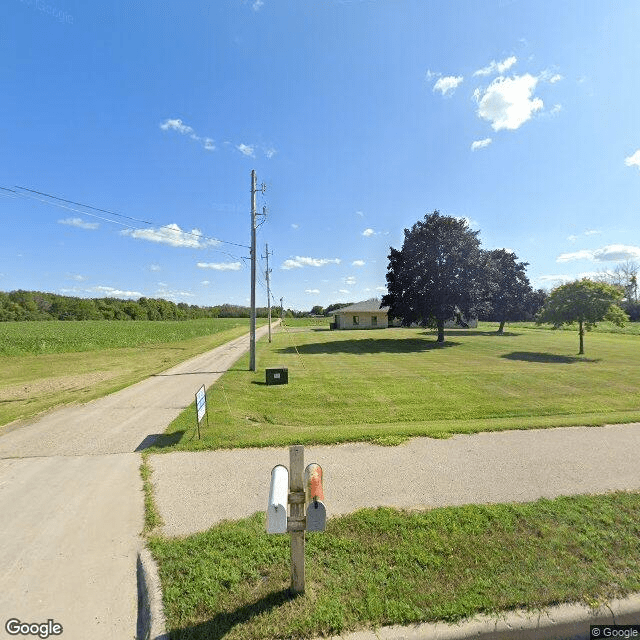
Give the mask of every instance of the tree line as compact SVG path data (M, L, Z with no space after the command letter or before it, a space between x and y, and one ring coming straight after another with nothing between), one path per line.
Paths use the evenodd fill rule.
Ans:
M17 290L9 292L0 292L0 321L85 320L117 320L121 321L142 320L160 321L165 320L185 320L207 318L250 318L250 308L238 305L226 304L214 306L200 306L178 303L162 299L142 297L136 300L113 298L83 298L36 291ZM256 309L257 317L267 317L267 307Z
M548 323L557 328L563 325L577 323L580 342L579 353L584 354L584 334L604 319L622 327L638 310L637 266L630 262L612 272L605 273L596 281L585 278L557 287L549 294L542 290L534 291L526 275L527 262L519 262L515 253L502 249L486 251L481 248L478 231L471 230L464 219L441 215L437 210L404 231L404 241L401 249L390 248L387 281L388 294L383 297L382 304L390 307L389 317L400 319L403 325L420 324L438 329L438 342L444 342L444 325L449 319L464 316L500 322L498 333L502 333L505 322L533 318L539 324Z

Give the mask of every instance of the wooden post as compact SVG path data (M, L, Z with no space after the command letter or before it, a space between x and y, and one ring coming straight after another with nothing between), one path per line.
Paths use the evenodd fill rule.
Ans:
M288 528L291 535L291 591L293 595L302 595L305 590L305 504L305 496L303 484L304 462L304 445L294 445L289 448L290 457L289 476L289 494L290 514Z

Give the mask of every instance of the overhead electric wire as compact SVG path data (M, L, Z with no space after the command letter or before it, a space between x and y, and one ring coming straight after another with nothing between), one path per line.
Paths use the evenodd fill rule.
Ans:
M168 226L119 213L79 202L66 199L50 194L25 187L16 185L15 187L22 190L61 202L78 206L121 218L153 227L165 228ZM102 217L83 210L76 209L31 196L30 198L42 202L46 204L50 204L105 221L123 226L130 229L136 230L137 228L118 221ZM186 231L181 231L182 234L197 238L245 248L250 248L249 246L213 237ZM0 188L24 197L29 197L28 195L1 187Z

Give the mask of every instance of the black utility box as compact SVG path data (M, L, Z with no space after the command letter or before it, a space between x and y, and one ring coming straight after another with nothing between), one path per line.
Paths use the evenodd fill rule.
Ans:
M288 384L288 368L266 368L266 384L269 385Z

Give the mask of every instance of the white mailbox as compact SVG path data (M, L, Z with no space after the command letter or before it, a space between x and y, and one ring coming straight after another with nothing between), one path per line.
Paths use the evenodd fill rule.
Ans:
M272 470L267 512L267 533L272 534L287 533L287 509L289 486L289 473L287 467L280 465L276 465Z

